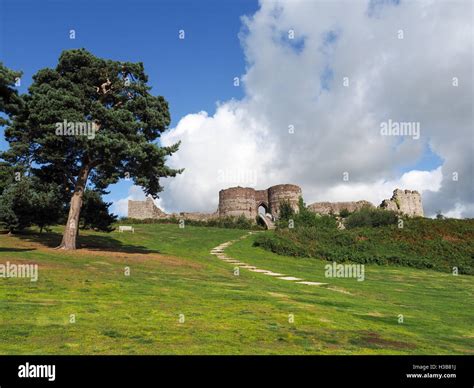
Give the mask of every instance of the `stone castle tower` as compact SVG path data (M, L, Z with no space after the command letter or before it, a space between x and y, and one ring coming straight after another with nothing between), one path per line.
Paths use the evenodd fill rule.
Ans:
M258 209L263 206L266 214L271 214L273 219L277 219L279 215L279 211L280 203L284 201L288 201L294 210L298 212L298 201L302 194L301 187L290 184L281 184L269 188L265 190L256 190L252 188L237 187L221 190L219 193L219 202L218 213L220 217L231 216L238 216L243 215L249 219L255 220L259 212Z

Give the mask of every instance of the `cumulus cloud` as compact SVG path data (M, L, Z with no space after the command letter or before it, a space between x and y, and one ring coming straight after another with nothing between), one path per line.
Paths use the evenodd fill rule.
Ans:
M182 140L181 149L169 159L169 165L187 169L181 176L166 181L161 203L166 209L211 211L216 209L218 190L234 185L265 187L280 183L293 183L301 185L306 202L367 199L377 204L397 187L422 190L426 214L431 215L438 211L460 216L474 216L473 192L472 33L472 4L468 1L417 1L413 2L367 1L344 2L308 1L262 1L258 11L250 17L243 17L240 38L247 65L243 80L245 99L221 103L212 117L205 111L184 116L162 139L164 146ZM418 123L421 137L381 136L381 123L390 121L401 123ZM429 147L443 160L443 165L431 171L400 171L414 165ZM345 172L350 181L342 181ZM458 180L453 180L453 173L458 173Z

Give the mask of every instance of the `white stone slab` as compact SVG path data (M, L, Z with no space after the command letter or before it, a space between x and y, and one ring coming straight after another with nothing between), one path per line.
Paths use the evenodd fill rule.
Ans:
M317 286L323 285L327 285L327 283L314 282L308 281L299 281L295 283L301 284Z
M250 271L259 273L263 273L272 272L270 271L256 268L254 269L250 269Z
M289 276L285 277L278 277L278 279L286 280L291 281L299 281L303 280L303 279L295 277Z

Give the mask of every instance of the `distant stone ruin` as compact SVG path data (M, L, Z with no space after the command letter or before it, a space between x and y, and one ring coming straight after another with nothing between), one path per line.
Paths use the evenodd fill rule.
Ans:
M219 203L217 211L213 213L187 212L173 213L166 213L157 207L152 199L148 198L144 201L128 201L128 217L136 219L161 219L174 218L203 221L228 216L236 217L243 216L253 221L260 217L269 229L273 222L279 218L280 204L285 201L297 212L299 199L302 195L301 187L291 184L280 184L264 190L257 190L247 187L233 187L219 191ZM384 200L379 207L413 217L417 216L424 217L423 208L420 194L416 191L395 189L391 199ZM318 202L308 205L309 210L319 214L332 214L337 215L344 209L353 212L365 207L376 208L373 204L364 200L353 202Z
M370 202L363 200L359 201L353 202L318 202L308 205L308 209L316 213L325 215L332 214L338 215L344 209L348 210L349 212L353 212L361 209L365 207L375 208L375 206Z
M421 195L416 191L407 190L395 189L392 198L382 201L380 208L395 211L407 215L411 217L417 217L415 216L423 217L424 215L422 204Z
M417 191L395 189L392 198L383 200L379 207L382 209L394 211L398 213L412 217L424 217L421 196ZM325 215L330 214L338 215L343 209L353 212L361 209L365 207L376 208L373 204L364 200L353 202L317 202L309 205L308 208L313 212Z
M163 218L167 215L163 211L156 206L152 198L148 197L145 201L138 201L128 200L128 217L136 219L150 219Z
M135 219L160 219L179 218L191 220L205 221L206 220L218 217L217 213L184 212L176 213L166 213L156 206L152 198L148 197L145 201L140 201L128 200L128 217Z

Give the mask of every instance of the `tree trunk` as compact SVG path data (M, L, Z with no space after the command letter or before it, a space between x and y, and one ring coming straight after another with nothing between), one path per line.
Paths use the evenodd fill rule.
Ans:
M63 236L62 241L58 249L72 250L76 250L76 241L78 233L80 211L82 206L82 201L84 192L90 169L89 165L86 165L80 170L70 203L70 208L68 218Z

